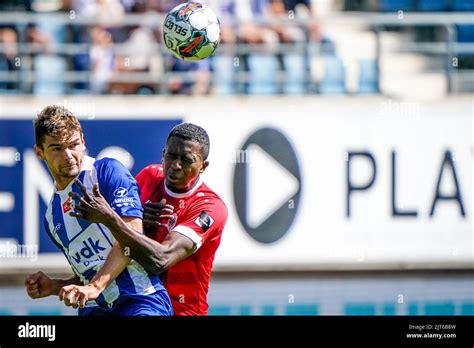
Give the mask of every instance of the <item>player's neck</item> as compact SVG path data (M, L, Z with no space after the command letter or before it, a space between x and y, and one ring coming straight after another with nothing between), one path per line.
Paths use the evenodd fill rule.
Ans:
M168 189L173 192L176 193L180 193L180 194L189 192L190 191L198 184L200 177L201 176L197 176L194 180L190 181L190 183L184 187L183 188L179 188L173 187L165 180L165 183Z
M54 177L56 185L57 190L60 191L64 190L74 179L75 178L65 177Z

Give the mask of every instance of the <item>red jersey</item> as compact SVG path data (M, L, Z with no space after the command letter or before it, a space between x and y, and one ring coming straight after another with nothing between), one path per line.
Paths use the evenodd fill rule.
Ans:
M174 207L175 218L168 223L168 227L146 228L145 232L149 237L161 242L169 231L174 231L184 235L194 241L195 249L193 254L175 265L162 275L163 282L171 299L175 315L207 315L208 308L207 295L214 256L220 242L224 226L227 219L227 208L221 198L199 179L192 189L185 193L174 193L165 186L165 176L162 165L156 164L144 168L136 177L140 191L140 197L143 205L148 202L156 203L165 198L167 203Z

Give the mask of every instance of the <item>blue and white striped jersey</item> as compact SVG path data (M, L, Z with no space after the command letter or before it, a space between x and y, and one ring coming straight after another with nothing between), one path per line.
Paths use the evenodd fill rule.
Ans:
M85 285L89 282L104 263L115 241L111 232L102 224L91 223L85 220L76 218L69 215L73 201L68 195L71 191L81 194L79 187L72 181L65 189L60 191L56 189L49 204L45 217L45 229L54 242L64 253L74 272ZM128 170L117 160L108 158L98 160L84 155L82 168L78 178L90 193L94 184L99 182L99 189L108 202L120 216L125 216L142 218L143 211L140 201L138 187L135 180ZM148 294L164 289L159 276L151 275L133 259L123 272L105 289L97 300L88 302L87 306L99 306L109 307L121 295Z

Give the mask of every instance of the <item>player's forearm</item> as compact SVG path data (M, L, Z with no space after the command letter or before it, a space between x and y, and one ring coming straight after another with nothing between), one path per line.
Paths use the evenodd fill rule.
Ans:
M168 268L170 261L166 251L166 248L159 243L147 237L142 233L136 231L122 220L118 214L116 214L108 219L104 223L124 249L130 252L130 257L139 263L148 271L154 274L159 274Z
M111 282L116 279L119 274L123 271L130 262L131 259L125 255L119 243L115 243L108 255L106 260L104 264L92 279L90 285L94 286L100 292L101 292L110 285Z
M62 287L75 284L76 285L81 285L80 279L75 274L74 276L68 279L52 279L52 294L58 296L59 292Z

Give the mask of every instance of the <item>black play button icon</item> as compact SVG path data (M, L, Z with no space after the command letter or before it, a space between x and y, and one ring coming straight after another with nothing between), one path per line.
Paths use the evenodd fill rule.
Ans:
M233 184L234 200L239 218L247 233L254 239L262 243L272 243L280 239L289 229L296 215L299 204L301 188L301 180L300 171L296 155L288 139L278 130L271 128L262 128L253 133L244 144L236 157L236 164Z

